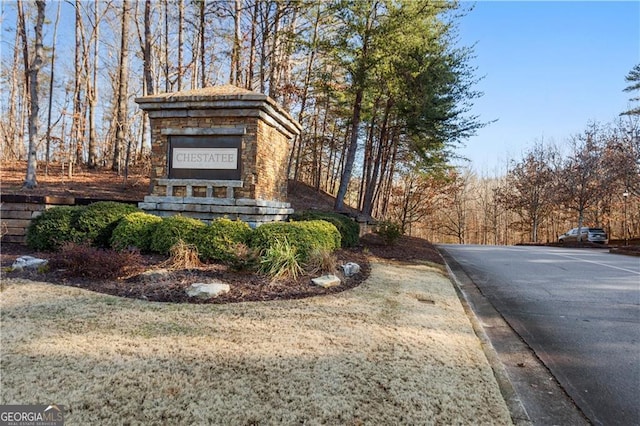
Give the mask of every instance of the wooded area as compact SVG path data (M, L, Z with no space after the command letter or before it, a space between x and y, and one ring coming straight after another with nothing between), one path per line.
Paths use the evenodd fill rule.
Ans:
M289 177L336 196L336 211L348 203L365 214L399 223L404 231L432 240L505 245L522 241L555 241L558 234L579 223L604 226L616 239L640 234L639 186L640 142L638 111L631 111L614 124L591 124L564 147L537 145L527 155L509 165L508 173L503 178L490 178L450 166L457 146L485 124L470 112L473 101L482 95L474 89L477 78L470 62L473 49L457 46L456 23L464 9L459 3L416 0L225 0L158 0L31 2L3 3L2 21L14 38L14 50L3 49L1 74L2 90L0 128L3 161L29 159L25 187L37 186L37 173L47 173L50 162L63 163L70 180L75 170L108 168L119 173L125 182L130 166L149 164L148 121L132 100L146 94L180 91L228 83L269 95L302 124L303 133L293 142L288 164ZM638 91L638 70L627 75L630 91Z

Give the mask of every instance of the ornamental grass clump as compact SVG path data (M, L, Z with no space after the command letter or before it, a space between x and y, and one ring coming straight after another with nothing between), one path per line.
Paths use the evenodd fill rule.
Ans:
M313 249L311 252L305 265L305 268L308 273L312 275L325 274L335 274L337 269L338 262L336 256L331 251L324 249Z
M170 250L170 258L161 264L161 267L178 270L181 269L193 269L203 266L200 261L197 247L193 244L189 244L180 239L177 243L172 246Z
M283 279L289 279L296 280L304 271L301 265L300 254L296 246L290 244L288 240L286 238L274 240L271 245L264 250L260 260L260 272L267 274L271 277L272 281L277 281Z

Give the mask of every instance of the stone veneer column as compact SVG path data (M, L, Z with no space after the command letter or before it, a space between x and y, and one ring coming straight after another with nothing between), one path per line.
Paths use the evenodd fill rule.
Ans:
M157 179L168 177L169 135L223 135L232 132L242 132L242 173L243 189L239 191L242 197L269 200L286 201L286 189L287 185L286 166L290 149L290 141L301 131L301 126L268 96L228 85L188 91L147 96L135 100L149 115L151 126L152 150L152 194L160 195L155 183Z
M251 215L272 215L275 220L282 220L291 210L287 202L287 165L291 141L301 130L301 126L268 96L232 86L226 85L188 91L147 96L135 99L141 108L149 114L151 129L151 194L140 207L162 215L195 212L191 216L205 219L223 215L245 219ZM241 182L233 182L233 188L226 190L235 193L231 202L228 195L216 198L215 194L225 193L223 188L217 188L212 197L193 197L191 188L179 196L166 193L166 185L169 174L169 140L170 136L232 136L241 138ZM255 223L269 220L260 217Z

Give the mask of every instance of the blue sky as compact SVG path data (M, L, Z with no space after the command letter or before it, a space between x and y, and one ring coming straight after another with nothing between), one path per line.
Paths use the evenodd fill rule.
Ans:
M640 62L640 1L615 2L480 1L475 3L464 3L465 7L476 5L459 23L461 45L475 45L475 58L472 63L477 67L477 76L485 76L476 87L485 95L476 101L472 113L480 115L483 121L499 120L484 128L466 142L466 147L458 150L458 154L470 159L472 168L481 174L502 175L509 159L517 159L537 141L554 142L562 146L570 136L582 132L590 121L609 123L628 107L631 94L622 91L627 85L624 79L634 65Z

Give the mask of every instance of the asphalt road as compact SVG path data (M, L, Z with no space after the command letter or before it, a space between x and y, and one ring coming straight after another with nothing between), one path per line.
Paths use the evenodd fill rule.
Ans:
M481 292L536 354L591 423L598 425L640 425L640 258L609 254L607 250L534 247L442 245L442 249L452 256Z

